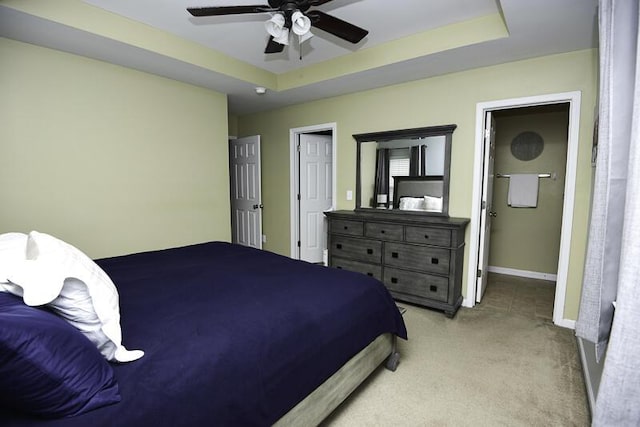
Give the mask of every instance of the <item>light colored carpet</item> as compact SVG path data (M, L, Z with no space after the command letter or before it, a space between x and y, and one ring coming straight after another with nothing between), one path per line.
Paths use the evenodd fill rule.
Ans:
M506 309L504 304L484 304L472 309L461 308L455 319L448 319L441 313L406 304L400 304L407 309L404 318L407 325L409 341L399 340L400 364L396 373L380 368L322 424L328 426L560 426L589 426L590 420L576 342L573 331L555 326L547 319Z

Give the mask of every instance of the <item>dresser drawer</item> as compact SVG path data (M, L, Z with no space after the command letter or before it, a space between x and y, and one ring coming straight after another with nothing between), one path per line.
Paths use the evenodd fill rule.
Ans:
M384 257L384 264L391 266L419 270L427 272L448 275L449 271L450 253L448 249L443 249L425 246L421 246L404 244L389 242L385 244Z
M380 265L375 265L351 260L343 259L336 257L332 257L330 265L335 268L347 270L356 272L364 274L382 281L382 270Z
M451 231L446 229L430 228L426 227L406 226L406 235L405 240L408 242L425 244L450 247L451 243Z
M446 302L448 297L449 279L446 277L434 276L427 274L408 271L385 267L384 272L384 283L390 291L392 291L404 294L422 297L437 301Z
M358 221L342 220L331 220L330 233L337 233L341 234L363 236L363 222Z
M385 240L394 240L403 241L403 231L404 227L402 225L381 223L365 223L365 236L370 237L377 238Z
M381 262L382 242L368 239L359 239L336 235L332 235L330 253L332 257L336 256L344 258L380 264Z

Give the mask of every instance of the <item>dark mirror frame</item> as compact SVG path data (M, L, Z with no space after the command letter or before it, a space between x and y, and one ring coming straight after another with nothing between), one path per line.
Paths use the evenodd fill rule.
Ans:
M448 216L450 169L452 134L457 126L456 124L445 125L377 132L352 135L357 144L356 163L356 168L355 209L361 211L370 211L394 213L405 213L415 215L425 215ZM361 152L361 144L367 142L377 142L400 139L420 138L445 135L445 161L443 179L443 208L441 213L433 212L400 211L396 209L390 210L362 207L361 202L361 168L360 164Z

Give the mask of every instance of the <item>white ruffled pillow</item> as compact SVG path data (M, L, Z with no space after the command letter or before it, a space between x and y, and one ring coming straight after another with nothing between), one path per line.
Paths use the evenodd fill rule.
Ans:
M121 344L122 338L120 325L119 298L116 287L106 273L86 255L76 248L50 235L33 231L28 236L26 248L26 259L16 264L9 274L9 281L15 285L5 285L9 291L22 296L27 305L48 305L59 315L78 329L94 343L106 359L111 361L126 362L136 360L143 356L144 352L139 350L129 351Z
M399 210L424 210L424 199L421 197L400 197Z
M429 211L433 211L442 212L443 202L443 201L442 197L424 196L424 201L425 209Z

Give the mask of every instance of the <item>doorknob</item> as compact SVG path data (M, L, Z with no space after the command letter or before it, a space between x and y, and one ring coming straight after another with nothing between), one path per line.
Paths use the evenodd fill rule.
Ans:
M263 204L254 204L253 207L253 209L258 209L258 208L262 209L263 208Z
M497 212L493 211L490 211L489 214L489 216L493 217L497 217Z

